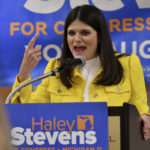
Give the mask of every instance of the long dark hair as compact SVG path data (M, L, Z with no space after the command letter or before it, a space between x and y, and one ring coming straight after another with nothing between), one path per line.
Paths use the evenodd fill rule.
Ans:
M105 18L102 12L97 8L93 6L87 5L83 5L75 8L71 11L66 19L64 27L64 37L63 44L62 55L60 59L60 63L61 63L67 58L73 58L73 56L69 48L67 41L67 30L70 24L77 19L81 21L90 26L97 31L98 39L98 45L97 50L100 57L101 64L103 68L103 70L99 76L98 80L97 80L96 84L101 85L112 85L117 84L121 81L123 74L123 69L118 59L115 55L115 53L110 36ZM73 68L66 68L60 72L60 79L63 85L67 87L67 88L71 88L72 86L72 80L71 82L72 75L71 75Z

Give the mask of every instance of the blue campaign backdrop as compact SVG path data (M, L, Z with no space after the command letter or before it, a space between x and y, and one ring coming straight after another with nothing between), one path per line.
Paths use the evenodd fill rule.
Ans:
M71 9L78 5L84 4L88 4L93 5L101 9L106 17L113 43L116 50L120 52L131 54L133 53L138 55L141 61L143 69L146 83L150 82L150 33L149 35L150 27L150 1L146 0L111 0L113 1L105 0L83 0L79 1L71 0L57 0L53 1L49 0L6 0L8 1L2 0L0 2L0 21L1 19L0 28L0 71L1 69L0 78L0 86L12 86L12 85L17 74L24 54L25 48L29 41L34 35L38 31L40 31L40 35L36 43L37 44L42 46L42 59L38 65L32 73L32 77L35 77L39 75L43 74L46 65L51 58L56 57L60 57L61 53L62 44L63 36L63 27L65 19L67 15Z
M103 103L97 102L99 103L70 103L36 104L9 104L5 105L6 110L7 110L11 125L11 131L12 139L11 141L18 150L31 148L35 149L40 148L47 149L53 148L53 150L83 149L94 150L108 150L108 120L107 103L103 102Z

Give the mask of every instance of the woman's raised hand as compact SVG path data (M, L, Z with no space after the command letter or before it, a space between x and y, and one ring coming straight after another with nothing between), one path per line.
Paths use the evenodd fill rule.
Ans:
M25 51L24 56L20 69L18 78L19 82L22 82L29 78L30 74L32 71L36 66L41 59L42 58L41 55L41 46L39 45L37 45L34 47L35 42L39 35L39 33L36 33L35 35L30 41Z

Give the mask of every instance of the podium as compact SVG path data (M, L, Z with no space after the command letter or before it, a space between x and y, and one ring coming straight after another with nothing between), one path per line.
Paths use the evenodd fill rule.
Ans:
M142 150L150 150L150 140L147 141L143 140L142 135L142 125L141 128L137 125L139 125L139 114L135 106L130 104L125 103L123 106L124 107L109 107L108 110L109 121L111 117L112 118L111 122L107 123L109 124L109 150ZM113 133L117 126L119 126L119 128L117 128L117 133L119 137L111 137ZM115 143L120 145L113 146L115 145ZM112 124L116 126L112 127ZM113 142L114 144L114 145L112 144ZM118 123L119 125L116 124ZM114 148L115 146L115 149Z
M40 144L43 146L51 144L54 148L56 145L48 139L54 139L54 135L58 134L58 130L60 131L59 138L60 142L66 144L66 140L74 145L69 149L70 144L65 145L64 147L60 146L57 148L60 150L73 150L73 148L77 150L83 149L83 145L86 149L97 150L142 150L150 150L150 140L146 141L142 139L138 125L139 114L135 106L126 103L121 107L108 107L108 115L107 112L107 103L94 102L96 103L63 103L41 104L9 104L5 106L8 111L15 135L19 134L19 137L14 137L14 143L19 146L17 150L19 150L22 148L28 147L34 148L33 142L35 144ZM83 142L81 136L80 142L78 142L78 138L76 132L88 136ZM72 136L77 137L76 142L70 141L71 137L67 133L73 132ZM65 130L65 126L67 129L67 123L71 130ZM27 137L29 141L26 143L24 142ZM88 119L85 127L85 120ZM90 144L87 149L87 143ZM90 140L94 137L93 141ZM108 128L106 127L108 122ZM106 120L108 116L108 121ZM54 131L52 134L52 129ZM27 134L30 133L30 136ZM57 141L54 143L58 143ZM109 140L109 147L108 145ZM93 144L90 143L93 142ZM44 143L44 145L41 144Z
M9 104L5 105L6 109L7 109L11 124L12 128L11 129L12 136L11 140L16 150L108 150L108 110L106 102L93 102L89 103L43 103L37 104Z

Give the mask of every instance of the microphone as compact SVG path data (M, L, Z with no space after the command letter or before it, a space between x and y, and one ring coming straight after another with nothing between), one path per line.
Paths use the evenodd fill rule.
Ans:
M56 76L56 73L68 67L77 67L75 66L79 65L79 67L83 67L84 66L86 62L84 57L80 56L76 58L77 59L71 58L65 59L60 67L59 67L48 73L37 77L31 80L26 82L19 86L10 93L7 98L5 104L9 104L11 102L11 98L15 93L19 91L26 86L35 82L46 78L50 76Z
M60 67L64 68L73 67L73 68L77 66L80 68L82 68L86 63L86 61L84 57L82 56L78 56L76 59L72 58L68 58L63 61Z

